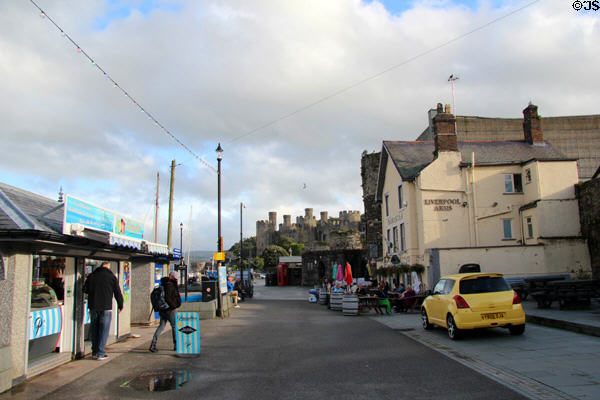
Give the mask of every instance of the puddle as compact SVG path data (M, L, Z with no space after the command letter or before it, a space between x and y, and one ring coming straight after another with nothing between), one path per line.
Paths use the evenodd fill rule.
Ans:
M148 371L129 381L123 383L120 387L130 387L142 391L149 391L154 392L175 390L179 389L191 379L191 373L186 370L178 370L174 371Z

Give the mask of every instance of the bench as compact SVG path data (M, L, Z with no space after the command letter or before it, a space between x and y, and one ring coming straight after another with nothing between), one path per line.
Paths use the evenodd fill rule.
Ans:
M543 287L531 292L531 296L536 300L539 308L549 308L553 302L558 301L560 309L583 307L588 307L591 303L591 299L600 297L600 280L564 280L562 281L550 281Z

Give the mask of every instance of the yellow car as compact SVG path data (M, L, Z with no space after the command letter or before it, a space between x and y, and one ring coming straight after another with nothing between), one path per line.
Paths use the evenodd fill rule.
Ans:
M525 329L525 315L520 298L517 293L513 291L501 274L493 273L462 273L443 277L435 286L432 294L425 299L421 308L422 325L425 330L431 329L436 325L447 329L449 337L454 340L459 338L464 330L491 327L507 327L512 335L521 335Z

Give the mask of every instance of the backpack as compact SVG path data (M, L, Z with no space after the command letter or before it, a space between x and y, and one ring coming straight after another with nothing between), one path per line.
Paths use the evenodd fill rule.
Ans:
M152 306L155 311L159 312L168 310L169 306L165 299L165 294L164 289L162 285L161 285L153 289L150 296Z

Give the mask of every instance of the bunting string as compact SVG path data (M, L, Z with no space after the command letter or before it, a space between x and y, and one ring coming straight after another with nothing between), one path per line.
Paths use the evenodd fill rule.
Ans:
M155 117L147 110L122 86L109 75L107 71L100 66L71 36L66 33L64 29L55 22L34 0L29 0L39 11L41 17L49 21L60 31L61 35L70 41L72 45L76 48L77 52L81 54L117 89L121 91L132 103L140 111L146 115L149 120L153 122L156 126L203 165L207 167L217 174L218 170L199 156L169 130Z

